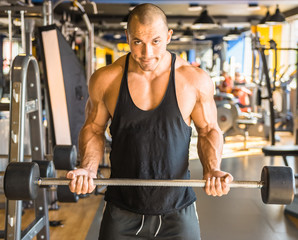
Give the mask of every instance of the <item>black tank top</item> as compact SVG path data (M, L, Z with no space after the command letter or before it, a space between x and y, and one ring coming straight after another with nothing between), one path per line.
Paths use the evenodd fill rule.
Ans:
M175 65L176 55L172 53L171 72L166 92L161 102L155 109L146 111L139 109L134 103L129 92L127 80L127 75L129 60L129 53L126 58L126 63L116 107L110 128L112 139L112 150L110 154L111 168L111 178L155 179L190 179L190 174L188 168L189 164L188 159L191 129L184 121L178 106L175 87ZM192 188L186 187L117 187L111 186L107 188L105 200L113 203L117 206L133 212L141 214L158 215L167 213L187 207L197 199Z

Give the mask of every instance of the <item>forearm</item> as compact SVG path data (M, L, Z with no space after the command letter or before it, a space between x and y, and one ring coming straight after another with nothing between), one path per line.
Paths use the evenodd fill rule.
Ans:
M102 161L104 154L105 142L104 129L99 130L95 131L93 130L91 125L88 125L83 127L80 133L79 138L79 150L81 158L81 167L90 170L94 172L97 172L98 167L102 162Z
M221 131L218 127L215 127L211 129L200 129L198 132L198 141L197 146L198 150L198 154L203 167L203 170L204 174L211 171L216 169L220 170L221 159L223 144L223 137Z

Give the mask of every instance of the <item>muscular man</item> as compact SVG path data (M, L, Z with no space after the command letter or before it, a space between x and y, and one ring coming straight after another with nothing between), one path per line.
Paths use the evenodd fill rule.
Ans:
M111 117L112 150L110 155L111 165L111 178L158 179L190 179L188 168L188 151L191 134L190 124L192 119L198 132L198 152L203 168L203 177L207 182L205 190L208 195L221 196L228 193L229 189L228 184L233 178L230 174L220 170L222 146L223 141L221 132L216 121L216 108L213 99L213 83L205 72L190 65L179 57L167 51L166 47L170 42L173 31L168 29L166 16L163 11L153 4L143 4L137 6L130 14L126 33L131 52L120 58L114 63L98 70L91 77L89 88L90 97L86 109L86 121L81 131L79 141L80 151L82 159L80 168L68 173L67 177L71 179L70 188L72 192L83 193L91 193L94 189L93 180L96 176L98 167L103 158L104 148L104 134L107 122ZM194 204L196 197L191 187L108 187L105 197L107 204L104 212L99 239L103 240L160 239L200 240L199 226Z

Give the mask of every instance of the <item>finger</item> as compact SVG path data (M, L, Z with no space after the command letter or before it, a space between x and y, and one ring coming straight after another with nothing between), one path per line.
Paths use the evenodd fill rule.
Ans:
M71 192L75 192L76 190L76 182L77 182L76 178L75 178L71 180L69 184L69 187Z
M231 178L230 179L227 175L227 177L225 177L224 181L222 183L222 190L224 195L225 195L230 191L230 187L229 185Z
M215 183L215 188L217 196L221 197L223 193L222 194L222 189L221 180L218 176L218 178L216 178Z
M81 194L82 190L83 180L83 176L78 176L77 179L75 192L78 194Z
M83 179L82 188L81 192L82 194L86 194L88 190L88 176L85 176L84 174Z
M229 194L227 193L231 190L230 189L229 185L225 185L222 189L223 193L223 195Z
M211 185L210 180L210 179L209 177L206 181L205 186L205 191L207 195L211 195L210 188L210 183Z
M71 171L67 173L66 177L70 179L72 179L69 184L69 187L71 192L75 192L76 186L76 176L74 172L72 171Z
M225 182L227 183L231 183L233 180L233 176L231 174L227 174L225 177Z
M89 177L88 180L88 193L91 193L95 188L94 182L92 177Z
M72 171L71 171L67 173L66 176L68 179L72 179L69 183L69 185L68 185L71 192L75 192L76 186L76 176L74 172Z
M70 179L74 179L76 176L74 172L73 171L69 171L66 176L66 178Z
M211 192L212 196L216 196L217 195L216 190L215 184L216 178L214 177L212 177L211 182Z

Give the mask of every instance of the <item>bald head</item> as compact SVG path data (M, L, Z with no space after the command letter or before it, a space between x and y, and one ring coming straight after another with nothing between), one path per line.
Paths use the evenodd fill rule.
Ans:
M138 5L133 9L129 15L128 21L127 24L127 30L129 33L131 24L133 21L137 21L142 24L145 25L151 24L159 18L163 21L166 28L167 30L168 28L167 19L165 14L162 9L155 5L146 3L147 4L142 4Z

